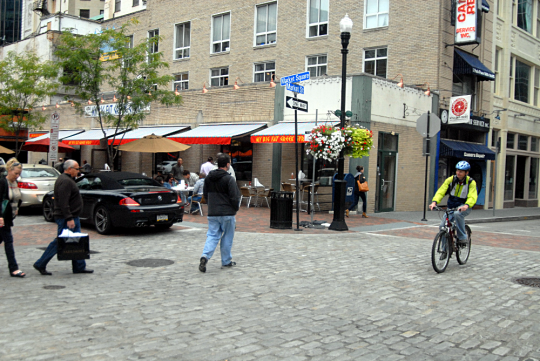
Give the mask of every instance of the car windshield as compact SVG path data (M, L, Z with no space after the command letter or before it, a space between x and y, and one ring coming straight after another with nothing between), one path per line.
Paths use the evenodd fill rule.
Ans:
M23 168L21 175L22 178L30 178L51 177L58 177L58 173L52 169L42 168L31 168L25 169Z
M123 186L153 186L156 184L155 183L152 179L148 178L131 178L127 179L124 179L116 181Z

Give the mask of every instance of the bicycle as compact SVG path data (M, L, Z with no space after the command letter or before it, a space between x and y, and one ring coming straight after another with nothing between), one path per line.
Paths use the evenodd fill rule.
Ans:
M463 244L458 244L456 234L457 228L455 218L451 221L449 216L456 212L457 208L445 210L439 207L435 207L433 208L439 211L444 211L445 223L443 227L436 236L433 243L431 257L433 269L438 273L445 272L452 254L455 251L457 260L460 265L465 265L469 258L471 245L471 230L469 226L465 225L467 236L467 241Z

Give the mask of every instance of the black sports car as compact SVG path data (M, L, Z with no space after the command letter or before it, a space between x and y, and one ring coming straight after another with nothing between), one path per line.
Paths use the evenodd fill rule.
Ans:
M173 190L167 189L151 178L136 173L122 172L104 172L88 174L76 180L83 200L83 209L80 216L81 222L93 224L99 234L105 234L110 233L114 227L122 227L127 228L148 226L153 225L158 228L170 228L174 223L183 221L184 206L178 194ZM52 190L43 197L43 214L46 221L54 221L53 210L54 193Z

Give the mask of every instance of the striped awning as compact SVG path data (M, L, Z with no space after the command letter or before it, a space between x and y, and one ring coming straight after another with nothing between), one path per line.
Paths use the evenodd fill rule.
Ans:
M280 123L251 135L251 143L295 143L295 122L280 122ZM305 137L306 132L310 132L315 127L323 124L332 125L337 125L340 121L321 121L317 122L298 122L297 128L298 142L302 143L306 142Z
M177 125L175 126L147 127L142 127L135 129L131 130L120 135L114 139L114 145L120 145L128 143L142 138L145 136L153 134L160 136L165 137L179 133L186 130L190 129L190 125ZM113 139L109 139L109 144L113 143Z
M84 130L59 130L59 134L58 139L61 140L84 132ZM32 137L25 142L29 143L42 140L42 139L46 139L50 138L50 133L47 133L40 135L37 137Z
M176 136L169 136L168 138L184 144L212 144L225 145L230 144L232 139L248 136L262 129L267 127L266 123L230 123L222 124L203 124L196 128L186 132L179 134Z
M82 133L78 134L68 138L64 140L64 143L72 146L75 145L100 145L100 141L105 138L109 138L115 135L119 135L127 130L119 130L118 132L114 129L105 129L105 137L101 129L93 129Z

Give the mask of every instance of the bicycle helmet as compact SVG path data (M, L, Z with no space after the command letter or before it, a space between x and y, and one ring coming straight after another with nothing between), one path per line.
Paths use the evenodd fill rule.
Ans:
M456 169L461 170L467 171L471 168L469 163L466 161L461 161L456 164Z

